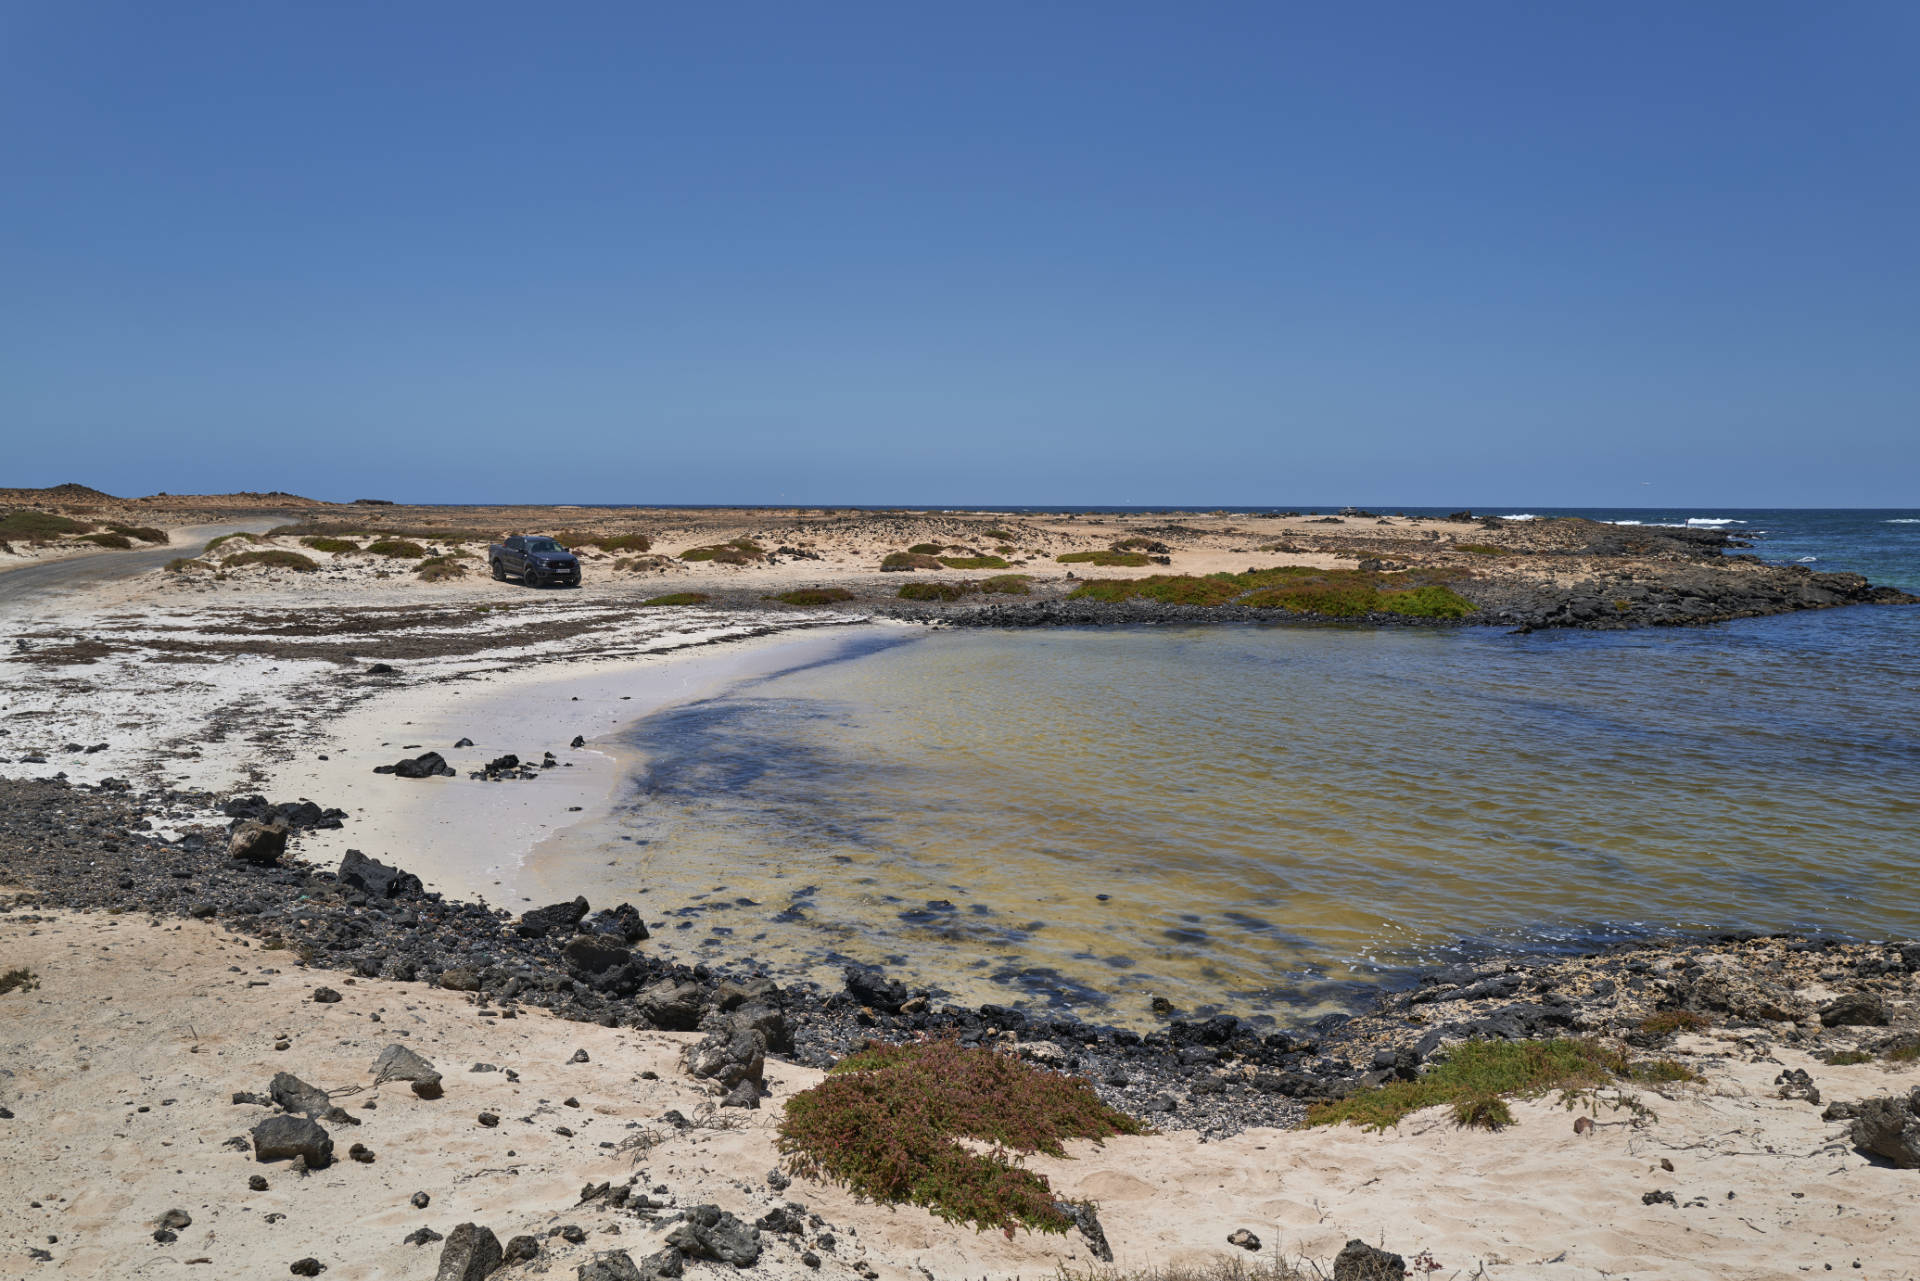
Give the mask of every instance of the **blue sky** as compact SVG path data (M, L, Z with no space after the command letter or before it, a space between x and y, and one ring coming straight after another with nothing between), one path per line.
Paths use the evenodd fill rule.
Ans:
M0 15L0 485L81 481L123 494L248 488L427 501L1915 505L1920 502L1919 7L1908 3L717 5L8 2Z

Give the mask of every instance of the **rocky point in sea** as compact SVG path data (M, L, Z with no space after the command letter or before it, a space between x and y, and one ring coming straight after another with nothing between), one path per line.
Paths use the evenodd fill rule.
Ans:
M1364 1007L1291 1029L1228 1014L1166 1021L1147 1033L993 1004L970 1008L945 1003L903 975L850 967L838 992L777 983L752 963L683 965L647 952L648 924L630 903L597 907L580 898L519 914L426 891L413 874L351 850L337 867L313 867L285 850L263 861L251 836L264 815L286 834L338 820L337 810L171 791L138 792L123 783L0 780L0 859L20 889L0 910L23 915L44 908L127 911L215 920L317 970L439 985L506 1012L527 1006L576 1021L707 1034L686 1055L690 1072L714 1081L731 1107L758 1107L769 1056L825 1067L868 1041L951 1035L963 1044L999 1046L1040 1065L1085 1075L1115 1107L1214 1138L1252 1126L1298 1124L1310 1104L1418 1073L1460 1041L1604 1034L1651 1053L1681 1030L1706 1024L1751 1029L1754 1037L1821 1053L1879 1055L1920 1052L1920 945L1740 933L1620 947L1577 958L1508 957L1433 969L1407 989L1380 994ZM1908 1121L1872 1113L1873 1145Z

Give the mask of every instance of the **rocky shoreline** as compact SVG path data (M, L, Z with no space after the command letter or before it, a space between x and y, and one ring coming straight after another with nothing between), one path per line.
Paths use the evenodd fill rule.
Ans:
M1010 1048L1035 1062L1087 1075L1109 1102L1132 1114L1219 1139L1251 1127L1299 1125L1309 1104L1417 1073L1426 1061L1462 1039L1599 1035L1653 1052L1679 1032L1706 1026L1739 1029L1753 1055L1775 1044L1850 1061L1920 1054L1920 943L1876 943L1790 936L1735 935L1623 946L1577 958L1516 957L1437 969L1362 1009L1289 1030L1224 1014L1200 1021L1169 1017L1161 1028L1144 1034L988 1004L975 1009L939 1005L904 977L850 970L843 992L778 986L745 957L731 964L685 966L647 954L647 925L630 905L556 904L519 915L426 892L410 873L352 853L339 867L310 866L285 851L288 836L337 824L339 816L318 806L133 788L112 779L91 788L56 780L0 780L0 866L12 891L0 899L0 913L30 920L36 911L64 909L212 920L312 969L427 984L468 993L506 1018L525 1007L604 1026L709 1033L693 1067L735 1106L758 1107L757 1074L740 1067L761 1051L822 1068L866 1041L938 1036ZM1818 1083L1787 1083L1803 1099ZM183 831L168 842L155 829Z

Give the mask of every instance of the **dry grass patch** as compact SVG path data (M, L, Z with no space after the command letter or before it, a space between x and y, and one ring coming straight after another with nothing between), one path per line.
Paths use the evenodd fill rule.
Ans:
M907 583L897 591L897 597L904 600L951 602L966 596L971 589L971 584L933 581Z
M5 995L17 990L23 992L34 990L39 986L38 978L33 972L24 968L13 968L0 975L0 995Z
M697 592L677 592L654 597L640 602L644 607L660 607L683 606L706 604L711 598L707 593Z
M442 555L428 558L422 561L412 571L426 582L435 582L453 580L466 577L469 572L468 566L461 563L459 557L452 555Z
M833 587L829 588L804 588L771 595L765 598L794 606L811 607L828 605L853 600L855 594L846 588Z
M787 1101L777 1140L793 1173L836 1181L877 1202L921 1205L945 1220L1010 1231L1018 1225L1045 1232L1065 1232L1073 1222L1054 1197L1045 1178L1020 1166L1020 1157L1035 1152L1064 1157L1064 1141L1145 1133L1146 1126L1101 1102L1088 1081L1035 1068L1008 1055L943 1040L905 1046L873 1046L842 1061L824 1081ZM990 1146L983 1152L962 1144L962 1139Z

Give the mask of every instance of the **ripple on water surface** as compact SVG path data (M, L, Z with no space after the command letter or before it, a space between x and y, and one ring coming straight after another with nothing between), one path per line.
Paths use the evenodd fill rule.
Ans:
M904 966L961 999L1075 1007L1104 1020L1141 1022L1153 994L1189 1010L1297 1012L1433 962L1497 948L1565 949L1664 931L1746 928L1913 934L1920 906L1906 890L1920 850L1920 685L1911 662L1920 611L1859 609L1687 631L1509 636L1483 631L1376 631L1284 628L1148 629L854 637L840 656L652 716L630 733L644 763L611 823L568 838L571 852L546 880L602 896L638 893L669 921L660 944L691 958L751 956L830 983L847 959Z

